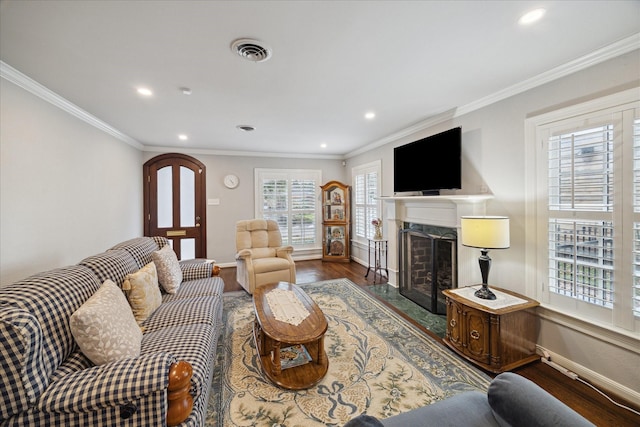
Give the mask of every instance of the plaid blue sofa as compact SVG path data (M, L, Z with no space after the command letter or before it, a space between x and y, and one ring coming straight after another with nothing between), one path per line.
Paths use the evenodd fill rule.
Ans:
M190 392L194 399L193 411L180 426L199 426L204 424L218 336L221 325L223 282L219 277L211 277L212 264L200 262L180 262L184 280L176 294L163 294L162 304L143 324L143 336L140 356L96 366L83 355L74 341L69 324L69 317L109 278L121 286L127 274L134 272L151 261L151 254L169 243L164 237L140 237L121 243L102 253L86 258L76 265L43 272L0 288L0 425L6 426L166 426L169 373L170 366L179 359L189 362L193 369Z

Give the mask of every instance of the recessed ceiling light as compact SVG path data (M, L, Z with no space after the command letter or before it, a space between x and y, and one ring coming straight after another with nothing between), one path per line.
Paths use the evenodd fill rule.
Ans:
M153 95L153 93L150 89L143 87L138 87L137 90L138 94L145 96L149 96Z
M248 125L239 125L235 127L242 131L246 132L250 132L255 130L255 127Z
M365 114L365 118L369 120L373 119L376 116L374 112L368 112Z
M184 141L188 140L188 136L185 134L179 134L178 137L181 141Z
M184 95L190 95L192 94L192 90L190 88L186 87L181 87L180 90Z
M545 9L541 8L539 8L526 13L522 15L518 22L522 25L528 25L533 23L539 20L545 15L546 11Z
M325 143L323 143L319 146L322 148L326 148L327 146L327 144Z

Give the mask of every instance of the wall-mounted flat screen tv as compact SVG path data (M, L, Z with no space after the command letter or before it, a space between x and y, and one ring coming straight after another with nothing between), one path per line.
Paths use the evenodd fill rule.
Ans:
M424 195L438 195L441 189L461 189L461 126L452 129L394 148L394 193L409 192L420 192Z

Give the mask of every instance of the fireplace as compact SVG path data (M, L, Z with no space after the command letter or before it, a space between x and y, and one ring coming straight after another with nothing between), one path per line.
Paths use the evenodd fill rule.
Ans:
M399 232L399 257L400 273L399 282L400 294L404 296L433 313L440 314L446 314L446 305L443 290L457 287L457 239L456 230L451 228L408 223L404 223L404 227Z
M475 195L408 196L396 196L382 197L384 211L383 216L387 233L389 253L388 265L389 273L389 284L395 287L400 287L401 277L405 274L399 258L400 254L402 230L411 228L407 224L417 225L428 224L432 226L446 229L454 233L459 233L460 227L459 220L461 216L476 215L486 215L486 205L494 196L487 194ZM478 265L478 249L466 247L461 245L460 239L457 239L455 256L451 257L455 260L453 287L473 285L480 280ZM417 231L421 231L441 237L444 233L418 227ZM448 234L444 237L453 237L455 234Z

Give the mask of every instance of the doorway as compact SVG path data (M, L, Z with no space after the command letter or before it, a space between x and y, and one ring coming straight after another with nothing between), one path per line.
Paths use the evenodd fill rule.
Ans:
M163 236L169 239L171 245L180 260L198 258L206 258L206 170L204 164L196 159L186 155L177 153L170 153L157 156L147 161L143 166L144 192L144 236Z

